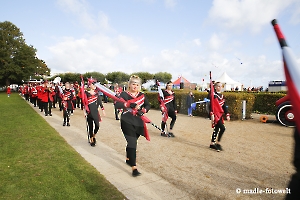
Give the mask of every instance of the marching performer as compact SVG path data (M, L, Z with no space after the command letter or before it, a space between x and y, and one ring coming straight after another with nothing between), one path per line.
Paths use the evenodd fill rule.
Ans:
M8 96L9 97L10 97L11 91L11 89L9 85L6 90L6 92Z
M166 126L166 121L162 119L161 126L162 131L161 136L168 137L175 137L175 135L171 132L175 124L176 120L177 108L175 100L175 94L173 90L172 92L173 84L170 80L168 83L167 81L166 89L164 90L163 91L164 100L163 101L166 107L162 106L161 107L162 112L165 112L164 108L165 109L167 109L167 113L170 118L172 119L170 123L170 131L167 133L164 131Z
M222 87L222 83L218 82L216 82L213 88L213 86L212 85L211 91L211 95L209 96L210 100L210 112L213 129L213 134L212 132L210 148L215 150L219 152L223 150L220 144L221 139L223 134L225 131L225 129L223 115L225 113L227 121L230 121L230 115L228 112L228 108L226 104L225 99L222 93L221 94Z
M114 92L115 92L117 97L119 97L120 93L122 92L122 88L118 86L118 83L116 83L114 88ZM116 101L114 101L114 105L115 117L116 120L119 120L119 115L120 109L117 109L115 103L116 105Z
M99 123L101 120L100 115L98 110L99 106L101 107L103 116L105 116L106 115L104 109L101 98L99 94L95 85L94 86L95 80L91 78L92 79L88 79L88 83L90 90L85 92L83 95L86 95L87 102L85 102L89 105L85 105L83 106L88 106L88 111L86 116L88 125L88 129L90 137L90 144L91 146L95 146L96 142L96 135L99 129L100 123Z
M49 91L48 82L46 81L42 83L42 87L40 88L41 108L41 112L44 111L45 116L48 116L49 112ZM51 110L50 111L51 113Z
M72 91L70 89L70 84L71 83L67 82L65 84L65 90L62 91L62 99L63 115L64 123L63 121L63 126L70 126L70 115L72 111L74 108L72 103L73 95Z
M128 90L121 92L120 97L127 101L124 103L120 102L116 102L116 109L123 109L121 116L121 128L123 132L125 138L127 142L126 151L126 163L132 167L132 176L139 176L141 173L137 170L136 161L136 157L137 141L140 135L145 136L147 133L147 128L145 123L140 116L149 111L150 105L147 99L144 94L145 93L140 92L141 88L141 80L138 76L132 75L128 83Z

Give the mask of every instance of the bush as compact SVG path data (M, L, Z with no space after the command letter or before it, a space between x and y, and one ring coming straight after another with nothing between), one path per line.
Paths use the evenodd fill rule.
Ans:
M276 113L277 108L275 104L277 100L278 100L286 95L287 94L279 93L259 93L255 95L255 102L253 108L253 112L269 114L275 115Z
M275 116L276 111L276 107L275 102L279 99L286 95L285 94L279 93L255 93L249 92L251 93L245 92L224 92L223 95L225 96L227 107L228 105L228 110L231 116L231 119L235 120L242 119L242 104L245 99L246 101L246 119L251 118L251 113L255 112L269 114L274 114ZM176 97L176 101L178 113L187 114L187 109L186 100L189 90L174 90ZM145 96L146 95L150 103L152 108L156 109L160 109L158 101L158 92L145 92ZM208 115L206 108L206 102L201 104L197 104L196 108L193 112L193 116L198 116L207 117ZM202 100L208 96L208 92L193 91L193 92L195 98L195 102Z

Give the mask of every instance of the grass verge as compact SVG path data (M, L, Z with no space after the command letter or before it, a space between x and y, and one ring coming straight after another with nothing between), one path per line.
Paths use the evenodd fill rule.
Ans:
M86 161L71 147L66 142L63 138L16 93L14 93L8 98L5 93L0 93L0 178L0 199L99 199L125 199L127 198L112 185L92 166Z

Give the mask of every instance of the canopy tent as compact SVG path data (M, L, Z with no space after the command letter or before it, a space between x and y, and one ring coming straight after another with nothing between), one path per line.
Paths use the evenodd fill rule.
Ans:
M176 86L180 86L180 83L189 84L190 84L190 82L182 76L181 75L178 79L173 82L173 85Z
M235 81L228 76L226 72L224 72L219 78L214 81L217 82L221 82L223 84L224 90L225 91L235 90L237 87L239 92L240 91L244 88L241 87L243 87L242 83L240 83L236 81Z
M173 82L173 86L174 88L179 89L179 88L183 89L184 88L194 89L196 87L196 83L192 83L182 76L179 77L179 78L174 81ZM181 83L183 88L181 88L181 86L180 87Z

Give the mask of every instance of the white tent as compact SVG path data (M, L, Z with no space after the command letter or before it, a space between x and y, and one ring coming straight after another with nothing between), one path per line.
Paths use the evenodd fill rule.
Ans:
M242 84L236 81L235 81L228 76L226 72L224 72L219 78L214 81L217 82L221 82L223 84L224 90L225 91L235 90L235 88L238 88L238 91L240 91L244 88L242 88Z

